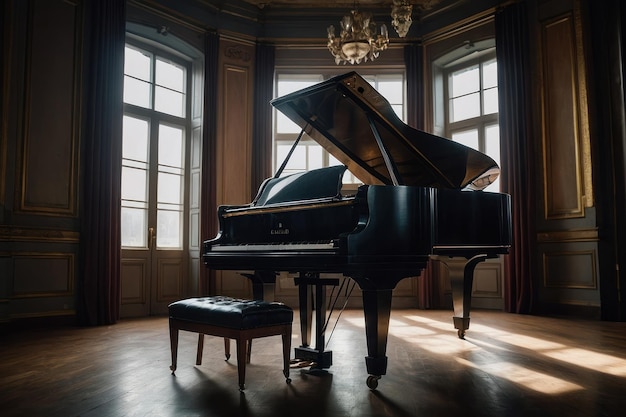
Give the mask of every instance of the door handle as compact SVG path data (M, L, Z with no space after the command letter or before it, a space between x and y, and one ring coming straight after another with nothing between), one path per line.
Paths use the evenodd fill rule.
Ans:
M149 230L148 249L152 249L153 243L153 242L156 238L155 228L151 227L150 226Z

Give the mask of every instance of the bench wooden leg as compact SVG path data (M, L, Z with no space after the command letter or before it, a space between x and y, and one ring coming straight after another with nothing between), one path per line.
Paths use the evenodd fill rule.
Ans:
M169 331L170 329L171 358L172 362L170 368L173 375L175 371L177 366L177 357L178 339L179 329L174 325L172 325L172 321L170 319Z
M239 387L242 392L245 388L245 378L246 360L248 348L247 349L248 342L247 340L238 338L236 341L237 349L237 361L238 369Z
M201 365L202 361L203 349L204 339L204 335L203 333L199 333L198 340L197 352L196 365Z
M225 337L224 340L225 357L226 359L224 360L228 361L231 355L230 352L230 339Z
M290 330L282 333L283 353L283 358L284 366L283 373L285 377L288 384L291 382L290 376L290 361L291 339L291 329Z

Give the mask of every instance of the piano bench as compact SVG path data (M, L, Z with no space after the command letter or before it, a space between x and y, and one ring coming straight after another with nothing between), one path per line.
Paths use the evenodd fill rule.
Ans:
M291 308L282 303L257 300L247 300L221 296L209 296L205 297L184 299L173 303L168 306L169 314L169 324L172 364L170 368L173 375L177 366L178 334L180 330L199 333L197 352L196 365L201 365L204 335L224 337L226 361L230 358L230 339L236 339L239 386L240 390L245 389L245 364L250 362L250 348L252 339L257 338L278 335L282 335L284 374L287 383L291 382L289 375L289 369L293 313Z

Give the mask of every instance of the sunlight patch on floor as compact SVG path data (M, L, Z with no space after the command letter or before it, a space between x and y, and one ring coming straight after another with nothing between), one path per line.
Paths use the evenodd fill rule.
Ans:
M446 331L455 334L456 332L454 329L452 317L451 315L449 322L444 322L427 318L417 315L405 315L403 317L409 320L426 325L433 328Z
M572 383L545 373L538 372L512 363L504 362L485 364L477 364L462 358L455 358L458 362L467 366L486 372L499 378L505 379L538 392L554 395L584 389L580 385Z
M466 342L457 338L455 334L437 334L439 335L430 336L426 338L417 337L411 338L405 338L406 341L413 343L419 346L420 349L426 350L432 353L444 355L455 355L475 351L482 351L483 349L475 345Z
M595 352L587 349L575 348L559 343L554 342L540 338L526 336L518 334L501 334L496 336L490 335L499 341L530 350L550 358L603 373L622 377L626 376L626 359L602 353Z
M541 353L551 358L570 363L596 371L616 376L622 377L626 377L626 360L613 356L578 348L565 348Z

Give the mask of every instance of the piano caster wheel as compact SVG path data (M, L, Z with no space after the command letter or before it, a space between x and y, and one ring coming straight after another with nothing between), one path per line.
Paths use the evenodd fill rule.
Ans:
M376 389L378 385L378 380L382 377L378 375L372 375L368 376L366 383L369 389L375 390Z
M465 339L465 330L463 330L459 329L457 333L459 338L461 339Z
M286 383L289 384L292 382L291 378L289 376L289 372L287 371L283 371L283 373L286 379Z

